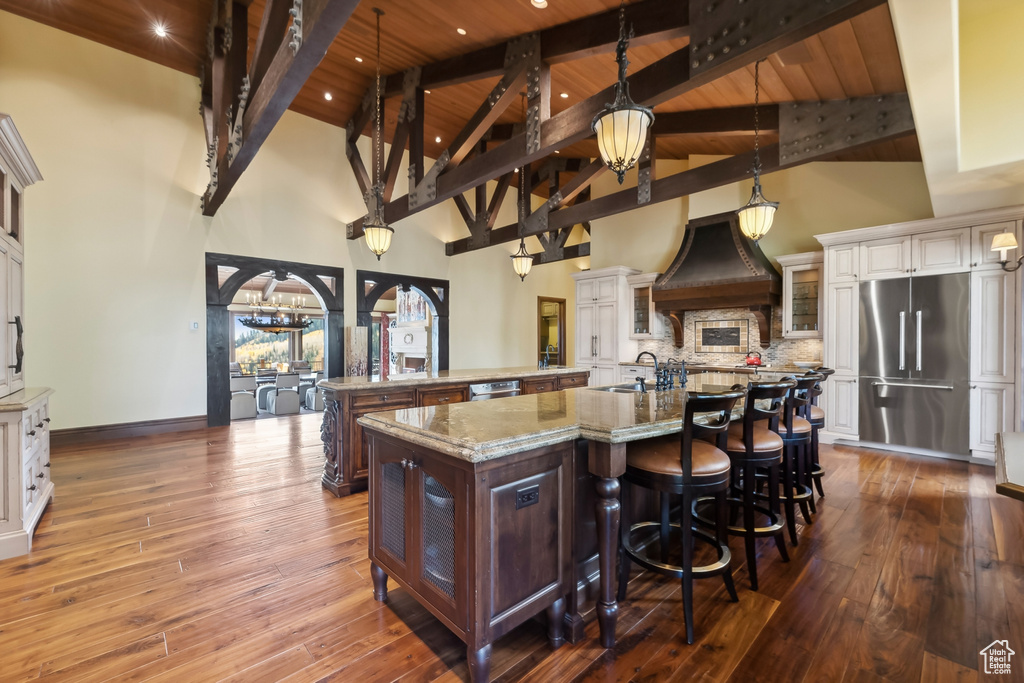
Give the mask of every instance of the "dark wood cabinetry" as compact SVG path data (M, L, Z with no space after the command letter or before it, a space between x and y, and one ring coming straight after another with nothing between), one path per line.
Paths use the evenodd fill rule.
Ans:
M557 377L558 384L557 388L560 390L572 388L584 387L588 385L588 381L589 373L577 373L579 374L565 375Z
M552 377L550 378L532 379L524 380L521 385L521 390L523 394L535 394L556 391L558 388L557 378Z
M468 400L468 387L464 385L459 386L425 389L418 390L418 405L426 407L437 405L443 405L462 402Z
M393 578L467 644L472 680L487 680L491 642L546 609L551 643L556 647L562 643L566 596L573 587L572 572L573 464L574 444L570 442L475 464L395 439L372 429L365 430L370 456L370 558L373 563L374 595L379 600L387 600L387 578Z

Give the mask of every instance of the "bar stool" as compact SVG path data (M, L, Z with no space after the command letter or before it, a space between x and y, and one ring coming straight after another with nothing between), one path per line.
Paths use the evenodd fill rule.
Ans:
M782 560L788 562L789 558L784 535L784 523L780 512L779 469L783 459L784 442L778 433L778 422L783 410L785 397L796 384L795 380L787 378L776 382L752 382L747 385L747 397L742 420L733 423L728 430L726 451L732 463L731 495L728 500L734 520L728 527L729 534L744 537L748 572L752 590L758 590L756 558L756 538L773 537ZM768 480L767 507L758 504L755 489L759 472ZM768 517L768 525L758 527L754 521L756 512ZM741 510L743 515L742 527L736 524L736 514ZM712 525L705 517L697 517L702 526ZM702 498L698 505L710 499ZM758 422L768 422L759 426Z
M821 382L815 386L811 393L811 403L809 413L809 421L812 427L811 450L811 475L814 487L817 489L819 497L823 498L825 495L823 490L822 481L824 470L819 461L819 442L818 431L825 426L825 411L818 406L818 398L823 392L822 384L836 371L830 368L819 367L814 372L823 376Z
M626 471L622 478L621 527L618 601L625 600L631 561L651 571L681 579L684 618L688 643L693 644L693 579L721 575L732 600L738 601L730 570L731 556L727 539L728 508L726 494L730 479L731 464L727 454L701 438L716 437L724 447L734 404L746 394L742 389L714 394L691 394L687 397L681 433L628 443ZM670 525L657 521L629 522L631 488L637 485L666 495L681 496L680 522ZM668 548L668 526L679 529L682 539L681 566L670 565L664 550L660 561L648 557L632 545L632 535L639 530L659 528L662 549ZM702 493L714 496L716 503L716 536L693 529L693 501ZM693 567L693 543L696 538L706 542L716 549L718 560L711 564ZM702 414L695 423L694 414ZM663 511L668 507L663 497Z
M798 503L805 522L809 524L813 523L809 507L809 500L812 495L807 474L810 470L809 451L812 433L811 423L803 416L807 414L810 403L810 390L822 380L822 375L810 372L795 379L795 387L790 389L785 401L782 421L779 426L779 433L785 445L783 453L783 491L781 497L786 509L787 524L792 545L798 546L796 527L795 507Z

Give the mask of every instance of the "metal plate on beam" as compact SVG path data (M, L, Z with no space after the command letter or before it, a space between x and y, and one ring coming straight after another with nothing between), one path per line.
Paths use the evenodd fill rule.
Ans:
M779 104L780 132L780 165L785 166L886 138L914 131L914 124L908 96L904 93L820 102Z

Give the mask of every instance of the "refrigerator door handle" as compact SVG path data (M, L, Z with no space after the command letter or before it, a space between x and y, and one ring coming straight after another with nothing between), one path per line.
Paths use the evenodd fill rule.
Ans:
M918 310L916 313L916 344L917 348L916 361L916 370L921 372L922 368L922 311Z
M900 311L900 334L899 351L900 357L899 366L899 370L905 370L905 352L906 342L905 337L906 315L906 311Z
M949 391L954 391L954 386L950 385L928 384L893 383L891 382L872 382L871 387L887 386L926 389L937 389Z

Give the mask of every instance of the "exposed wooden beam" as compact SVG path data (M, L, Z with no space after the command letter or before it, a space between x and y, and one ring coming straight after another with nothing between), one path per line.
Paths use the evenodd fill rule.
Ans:
M233 157L229 160L227 154L217 156L213 161L217 172L217 183L209 188L203 199L203 215L214 215L275 126L326 53L331 44L357 5L359 0L303 0L298 24L289 41L282 41L268 67L258 89L251 93L241 123L241 139L237 141Z
M534 258L534 266L539 265L588 256L590 255L591 242L584 242L579 244L567 247L562 247L553 252L544 252L533 254Z
M754 113L753 105L727 108L673 112L658 112L651 130L660 137L683 134L718 133L753 133ZM779 126L779 115L778 108L770 105L762 105L758 113L761 130L777 130Z
M264 287L262 291L262 300L269 300L272 294L275 290L279 282L273 273L270 278Z
M286 34L290 18L289 11L292 7L292 0L267 0L256 41L249 71L250 86L253 91L258 90Z
M768 11L752 11L751 17L744 17L745 29L729 39L743 42L742 47L716 53L701 51L711 67L694 59L690 46L672 53L630 76L631 93L637 102L653 106L711 82L758 59L766 57L784 47L807 38L880 4L886 0L834 0L825 4L811 0L780 0L781 9L791 10L780 28L775 5ZM408 196L397 198L384 207L384 220L391 224L526 163L548 156L558 149L589 137L591 120L613 98L613 86L609 87L550 118L541 125L540 145L527 153L527 133L523 133L437 177L432 199L418 201L412 208ZM691 31L691 39L696 46L703 39L720 46L719 37ZM348 236L352 240L362 235L362 218L349 225ZM694 15L703 11L704 5L690 7L692 25ZM698 66L691 76L691 67L695 62Z

